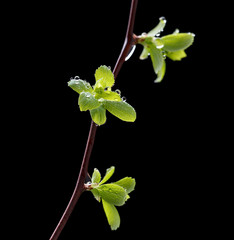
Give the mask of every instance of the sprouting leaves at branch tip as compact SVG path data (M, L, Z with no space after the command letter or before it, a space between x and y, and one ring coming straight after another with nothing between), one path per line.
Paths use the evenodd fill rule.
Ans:
M154 28L146 34L139 35L138 43L143 45L143 50L140 56L141 61L145 59L150 55L154 71L157 75L155 82L161 82L165 74L166 69L166 65L165 61L166 57L167 57L174 61L179 61L183 58L187 56L184 50L193 44L195 35L192 33L179 33L179 30L177 29L171 34L161 37L160 38L160 33L163 31L166 24L166 20L163 16L159 20L159 24Z
M81 111L85 111L89 110L92 120L98 125L103 125L106 121L106 110L118 118L124 121L129 122L134 122L136 119L136 114L135 109L124 100L121 96L119 90L113 91L111 89L115 82L114 76L110 68L104 65L102 65L96 70L94 75L96 82L93 87L87 82L78 78L72 79L68 82L68 86L70 87L79 94L78 104Z
M103 208L107 218L109 224L112 230L116 230L120 225L120 217L118 212L115 206L120 206L124 205L126 201L130 198L129 195L134 189L136 183L134 178L128 177L123 178L118 181L110 183L105 183L113 176L115 169L114 165L106 170L106 174L101 181L101 175L98 169L95 168L93 174L92 173L91 191L95 198L98 202L102 201Z

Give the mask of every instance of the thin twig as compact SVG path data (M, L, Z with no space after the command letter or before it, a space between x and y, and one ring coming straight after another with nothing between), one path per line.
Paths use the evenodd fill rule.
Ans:
M97 126L92 120L90 130L83 159L79 175L74 191L65 211L61 218L50 239L51 240L57 240L60 234L68 220L80 196L84 190L84 185L87 174L89 162L94 143L97 127ZM135 40L133 32L136 11L138 0L132 0L127 30L123 47L114 69L113 72L115 79L116 79L119 72L124 62L126 57L130 50L133 44L135 44Z
M138 0L132 0L132 2L129 17L128 25L124 42L121 52L117 61L115 67L113 71L115 78L117 78L117 76L128 54L131 49L132 45L136 44L135 37L134 33L133 35L133 31L135 20L136 10L138 2Z

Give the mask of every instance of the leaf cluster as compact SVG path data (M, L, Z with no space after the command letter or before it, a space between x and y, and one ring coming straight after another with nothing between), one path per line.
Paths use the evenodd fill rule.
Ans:
M129 193L133 191L135 187L135 179L130 177L126 177L116 182L110 183L105 184L110 178L113 174L116 168L112 166L106 170L106 174L101 181L101 175L98 169L95 168L92 176L91 183L88 189L92 192L96 200L100 202L101 201L109 224L112 230L116 230L120 225L120 217L118 212L115 206L120 206L124 205L126 201L130 198Z
M171 34L161 37L159 37L164 28L166 24L166 21L164 17L161 17L158 25L153 29L146 34L139 35L138 43L143 45L143 50L140 56L141 60L147 59L150 54L154 71L157 75L155 82L161 82L165 74L166 68L166 64L165 59L167 57L174 61L179 61L183 58L187 56L185 52L185 48L186 49L193 44L195 34L189 33L179 33L179 30L177 29Z
M69 86L75 91L81 95L79 95L78 104L81 111L85 111L89 110L91 115L92 120L97 124L100 125L104 124L106 121L106 109L112 114L120 119L124 121L130 122L134 122L136 118L136 113L133 107L126 102L126 101L121 98L119 90L113 91L111 89L115 82L114 76L109 67L103 65L98 68L95 73L95 77L96 81L95 85L93 87L86 81L79 79L72 79L68 82L68 86Z

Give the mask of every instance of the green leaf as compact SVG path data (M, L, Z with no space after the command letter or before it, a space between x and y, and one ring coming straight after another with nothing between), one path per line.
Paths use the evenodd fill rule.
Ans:
M90 110L90 114L92 119L96 124L100 126L101 125L105 124L106 120L106 110L102 105L97 108Z
M94 187L91 191L94 196L95 199L99 202L100 202L101 198L100 199L99 191L95 188Z
M159 24L153 29L149 32L148 32L147 36L151 36L153 37L158 34L162 31L163 31L164 28L166 24L166 19L163 17L162 17L158 20L160 20Z
M157 74L157 79L153 82L157 83L161 82L163 79L165 74L166 68L166 64L165 60L163 60L163 64L161 69L159 70Z
M148 49L145 45L143 49L143 50L140 56L140 59L143 60L148 58L149 52L149 47Z
M112 72L108 67L103 65L104 66L101 66L96 70L95 75L96 82L95 86L97 87L101 87L100 86L104 89L107 87L112 87L114 85L115 79L114 81L114 76Z
M164 45L163 50L171 52L173 52L186 49L187 48L193 43L194 39L194 34L190 33L180 33L176 34L172 34L162 37L161 39Z
M171 60L176 61L180 61L181 59L186 57L187 56L184 50L178 50L180 51L173 52L169 52L166 54L168 58L169 57Z
M122 187L126 190L127 194L128 194L134 190L135 186L136 183L134 178L128 177L126 177L116 182L113 183Z
M115 101L121 101L121 99L120 95L116 92L114 92L110 90L105 90L105 92L102 88L102 91L99 87L98 89L95 89L95 97L98 99L102 98L106 100Z
M126 199L127 193L124 188L118 185L112 183L110 184L104 184L100 186L100 185L96 188L98 191L101 198L110 203L116 206L121 206L125 203Z
M73 79L68 82L68 86L72 88L75 91L80 94L80 93L84 91L85 92L92 92L93 90L90 84L87 82L83 80L79 80L81 79L77 80Z
M124 121L130 122L134 122L136 119L136 113L133 107L127 103L123 101L104 101L103 103L106 109L115 116Z
M85 111L94 109L100 106L100 103L98 101L91 93L87 92L82 92L79 97L78 103L81 111Z
M93 173L92 176L92 180L91 178L92 183L99 183L101 179L101 175L98 169L96 168L95 168Z
M163 58L162 51L158 49L155 45L156 44L151 44L150 46L149 44L149 49L150 55L152 62L155 73L157 74L159 70L161 70L163 63Z
M120 224L120 217L118 212L115 206L114 205L109 203L102 199L102 202L104 210L105 213L109 224L112 230L117 230L115 229L119 228Z
M99 185L103 184L108 181L113 174L115 170L115 167L113 166L109 168L106 170L106 173L104 177L100 183L99 184Z

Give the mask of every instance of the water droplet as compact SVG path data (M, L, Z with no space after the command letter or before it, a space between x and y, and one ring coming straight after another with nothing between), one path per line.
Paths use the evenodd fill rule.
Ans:
M121 91L118 89L116 89L115 92L120 95L121 95Z
M79 78L79 76L75 76L75 78L73 79L78 80Z
M109 67L107 68L111 70L111 66L107 66Z
M73 80L73 77L70 77L70 80Z
M164 47L164 43L159 39L157 38L155 41L156 46L159 50L160 49Z
M126 102L127 98L126 100L126 97L123 97L121 98L123 102Z
M166 18L163 16L159 18L160 21L164 21L165 24L167 20L166 19Z
M195 34L190 32L187 33L191 35L194 37L195 37Z
M134 53L136 46L137 45L133 45L126 58L125 57L125 61L129 60L133 53Z

